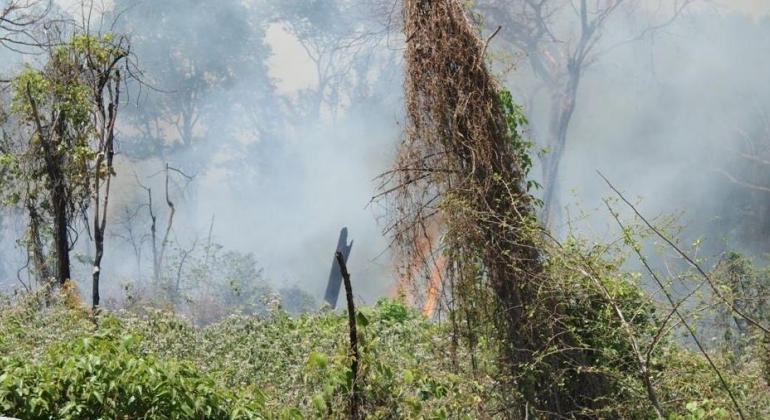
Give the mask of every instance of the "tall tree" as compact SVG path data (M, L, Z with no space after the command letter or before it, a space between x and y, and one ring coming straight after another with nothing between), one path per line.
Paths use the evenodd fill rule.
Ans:
M160 157L164 160L173 160L176 166L193 175L203 171L218 152L231 147L239 150L239 142L269 136L277 119L276 106L272 103L274 87L268 75L266 61L272 52L265 41L264 17L250 18L259 11L250 10L244 2L231 0L213 2L196 0L177 0L158 2L142 2L134 0L117 0L113 9L118 29L131 37L133 49L141 59L145 87L132 86L131 107L126 109L132 132L138 133L130 139L132 145L125 151L134 158ZM244 127L251 122L248 133Z
M564 291L557 274L551 275L536 218L534 202L528 191L527 174L531 166L526 143L520 135L525 119L507 91L501 89L486 68L485 55L487 49L467 19L466 12L459 0L410 0L404 2L406 79L405 83L406 121L394 168L387 176L386 195L392 195L392 223L389 228L402 255L409 264L417 258L427 258L421 238L433 235L426 230L437 217L444 220L442 248L442 287L450 300L452 323L470 337L482 336L499 346L500 364L494 371L510 398L500 412L506 418L596 418L617 396L617 380L598 369L601 363L590 346L591 335L581 324L594 313L570 319L559 312L559 307L589 305L593 297Z
M116 123L121 82L120 70L125 64L128 54L126 39L111 34L95 35L77 31L67 41L46 50L47 61L40 69L28 65L13 81L12 111L20 125L15 138L6 138L2 162L5 167L3 183L10 203L23 204L28 211L31 237L29 241L41 272L46 273L42 230L47 219L52 221L53 253L56 262L55 279L61 285L71 277L69 252L74 241L70 234L77 214L86 214L91 207L96 249L93 274L93 306L99 305L99 282L109 199L110 178L114 173L113 165Z
M644 37L674 21L694 0L581 0L577 1L565 0L479 0L476 9L484 16L485 24L492 28L501 27L498 37L515 51L524 55L532 72L539 81L527 94L529 109L546 108L547 115L542 118L542 126L538 126L536 118L529 118L535 122L536 137L548 150L543 158L542 175L544 190L544 208L541 217L544 223L559 222L561 204L559 196L560 165L568 143L569 129L578 101L580 84L586 72L607 51ZM614 44L602 43L603 37L614 20L635 14L645 22L637 32ZM534 102L541 99L545 102L538 106Z
M358 107L358 100L364 99L361 94L377 78L389 73L395 66L388 62L394 55L380 45L389 34L388 20L392 10L392 2L380 0L354 1L348 0L270 0L272 21L296 38L312 64L316 81L315 85L300 92L297 104L307 119L316 121L326 114L334 117L348 105L355 103Z

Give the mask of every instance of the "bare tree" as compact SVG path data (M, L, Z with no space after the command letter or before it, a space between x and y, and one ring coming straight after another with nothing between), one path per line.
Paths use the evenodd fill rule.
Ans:
M734 140L720 142L720 147L714 150L714 155L719 157L714 164L714 171L731 184L730 190L733 195L722 204L725 208L724 212L729 226L738 231L737 235L744 242L764 252L770 249L767 239L767 234L770 229L770 218L767 213L767 209L770 204L770 183L767 179L770 175L770 107L757 105L755 110L746 113L754 116L754 127L738 127L730 128L734 133Z
M51 0L5 0L0 9L0 45L15 51L20 51L25 50L29 47L36 49L40 46L46 43L45 39L40 33L41 25L49 15L52 9L53 4Z
M100 302L99 287L101 268L101 263L104 253L104 243L107 219L111 178L114 173L115 135L115 129L120 101L120 94L121 78L119 66L128 56L129 50L126 38L121 38L116 44L108 46L114 54L108 60L100 60L98 55L86 55L87 63L92 72L88 79L94 105L93 115L95 129L94 133L96 150L97 154L93 172L93 214L95 249L92 283L92 305L95 309Z
M538 139L549 151L543 158L542 173L544 189L544 208L541 218L544 223L550 223L558 220L561 205L558 194L560 178L559 168L567 144L570 124L577 104L579 88L585 72L610 50L643 38L673 22L696 0L481 0L477 7L490 27L502 27L499 37L525 57L539 83L530 91L528 100L531 105L542 90L546 100L547 126L541 128L535 127ZM608 26L612 20L633 14L647 20L638 31L622 41L608 45L601 42Z
M165 163L164 169L157 173L150 176L151 177L160 173L164 173L164 187L165 199L168 209L166 227L159 244L158 237L158 229L157 216L153 204L153 199L152 188L146 186L137 180L138 185L147 192L148 200L146 204L151 225L149 237L152 249L153 273L153 280L157 286L161 278L161 272L166 251L170 238L176 213L176 206L171 197L169 186L171 172L179 173L188 184L193 178L182 171ZM140 243L137 247L142 247ZM145 241L142 238L141 242Z

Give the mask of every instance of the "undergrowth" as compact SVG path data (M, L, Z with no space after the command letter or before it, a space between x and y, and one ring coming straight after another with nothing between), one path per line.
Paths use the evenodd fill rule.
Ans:
M17 296L0 304L0 414L25 419L267 419L348 418L347 402L352 385L345 313L325 312L292 317L279 310L256 316L230 316L203 328L189 320L165 311L143 309L140 314L129 312L100 313L95 317L55 293L47 307L43 295ZM732 407L712 369L701 356L677 341L668 311L640 288L638 277L620 269L623 259L602 259L607 251L575 240L549 251L547 270L560 280L560 290L581 292L552 311L580 332L581 344L594 355L595 374L612 376L617 385L600 418L654 418L625 325L618 318L609 298L619 307L647 361L651 383L668 418L689 420L735 418ZM427 319L400 300L381 300L375 306L362 308L357 315L361 347L362 412L370 419L502 419L512 399L496 379L500 372L496 359L494 335L476 337L473 347L447 323ZM766 418L770 411L762 339L745 345L745 362L736 363L734 355L716 346L709 352L750 418Z
M56 301L46 308L34 295L3 306L0 316L0 388L0 414L26 419L143 418L205 419L256 418L293 419L318 418L347 418L346 401L351 385L346 343L346 315L334 312L292 318L279 310L264 316L231 316L202 329L187 320L165 311L149 311L140 316L126 312L99 314L95 319ZM362 309L357 317L361 335L363 408L368 418L394 419L399 418L488 418L491 385L487 376L470 377L452 372L448 349L450 338L442 326L429 321L401 302L383 300L373 307Z

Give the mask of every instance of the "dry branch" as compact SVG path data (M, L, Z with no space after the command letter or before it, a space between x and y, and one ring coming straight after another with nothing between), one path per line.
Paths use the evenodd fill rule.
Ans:
M760 323L738 308L731 305L729 300L702 267L696 262L670 239L651 224L625 196L599 171L599 174L613 191L620 198L653 233L664 241L669 246L685 261L692 267L705 279L715 296L723 303L727 305L740 317L766 334L770 335L770 329Z
M350 416L351 420L358 420L360 417L360 392L358 388L358 376L360 355L359 355L355 308L350 277L342 252L336 251L335 257L339 265L343 280L346 293L349 326L350 350L352 357L351 365L352 381L350 400Z
M678 318L680 322L686 329L701 353L705 358L712 369L716 374L721 384L728 394L741 419L745 419L740 405L737 401L730 387L725 380L720 371L698 338L693 327L689 324L684 316L679 309L680 305L686 300L684 298L677 303L672 294L665 286L658 276L649 264L647 260L638 248L634 248L634 251L647 272L656 283L660 289L664 293L671 308L671 314L675 314ZM646 356L646 363L648 366L653 348L663 331L664 323L660 328L654 339ZM622 230L626 229L624 225L621 221L618 214L612 210L608 202L605 201L606 206ZM645 380L646 386L650 389L651 385Z

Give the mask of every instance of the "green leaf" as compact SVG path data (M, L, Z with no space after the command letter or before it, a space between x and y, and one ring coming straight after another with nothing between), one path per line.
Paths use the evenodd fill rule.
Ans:
M364 328L368 326L369 325L369 321L367 317L361 312L359 310L356 315L356 324Z
M414 378L414 373L410 370L405 370L403 373L403 377L405 384L409 385L413 382Z
M328 358L326 355L313 351L309 354L308 361L308 365L315 366L322 369L326 368L328 364Z
M322 394L317 394L312 397L312 401L313 405L317 412L322 413L324 412L326 404L325 400Z

